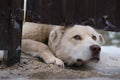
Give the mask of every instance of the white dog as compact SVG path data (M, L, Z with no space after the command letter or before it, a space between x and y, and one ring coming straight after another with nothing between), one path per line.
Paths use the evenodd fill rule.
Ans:
M90 26L76 25L75 25L72 27L54 26L42 24L30 23L26 22L25 24L24 22L23 30L22 51L25 53L30 54L34 56L38 56L42 58L46 63L55 64L61 67L64 67L64 63L67 63L68 65L75 64L73 63L81 64L84 62L88 61L92 59L99 60L99 56L101 49L101 44L104 44L104 40L102 36L102 35L97 32L92 28ZM45 43L48 39L48 45L45 44Z

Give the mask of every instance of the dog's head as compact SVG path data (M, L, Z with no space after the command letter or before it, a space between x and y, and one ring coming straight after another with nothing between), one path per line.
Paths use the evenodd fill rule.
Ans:
M105 43L103 38L102 35L97 32L92 28L89 26L75 25L75 26L68 28L61 27L57 26L54 30L51 31L49 38L49 43L48 41L49 46L53 52L54 52L57 57L61 59L66 63L69 65L76 63L78 64L82 64L82 63L90 60L93 59L99 60L99 56L101 49L100 45Z

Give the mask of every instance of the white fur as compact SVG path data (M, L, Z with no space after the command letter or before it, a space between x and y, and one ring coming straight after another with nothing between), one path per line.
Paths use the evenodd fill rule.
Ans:
M76 25L71 28L65 31L61 40L61 41L57 47L56 51L55 52L56 56L61 59L65 62L69 64L67 65L75 63L78 60L76 59L80 59L84 61L87 61L92 58L91 57L92 54L90 50L90 46L95 45L99 45L100 47L100 43L105 43L100 41L98 35L99 37L99 33L98 33L92 28L88 26ZM82 38L82 40L76 40L72 38L76 35L80 35ZM97 40L93 40L92 37L92 35L95 35L97 38ZM51 34L49 40L49 41L53 40L51 38ZM55 41L51 43L53 44L52 45L54 45ZM51 45L48 45L52 48L50 49L54 49L51 47Z
M40 57L47 63L59 64L61 67L63 64L63 62L70 64L76 63L77 61L77 59L82 59L84 61L89 61L87 60L91 59L92 52L90 50L90 46L95 45L99 45L104 44L104 40L101 35L97 32L91 27L90 26L78 25L74 25L73 27L69 27L65 28L64 26L55 26L42 24L30 23L26 22L28 23L24 23L23 30L22 39L23 37L22 46L22 51L29 54L36 55ZM80 35L82 38L82 40L75 40L73 37L76 35ZM44 44L44 42L48 37L48 45ZM94 35L96 36L96 40L94 40L92 39L92 35ZM53 61L56 60L58 61ZM100 40L102 39L102 41ZM101 39L100 38L101 36Z

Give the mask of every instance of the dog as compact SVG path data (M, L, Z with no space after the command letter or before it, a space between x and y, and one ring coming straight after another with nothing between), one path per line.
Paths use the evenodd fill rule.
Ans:
M76 64L80 65L90 60L99 60L99 57L101 49L101 44L102 46L105 42L103 36L92 28L93 27L82 25L75 25L71 27L57 26L53 25L41 24L25 22L23 27L22 40L22 51L25 53L29 54L33 56L37 56L41 58L45 61L45 63L58 65L60 67L64 67L64 63L68 64L66 65L71 65L75 63Z

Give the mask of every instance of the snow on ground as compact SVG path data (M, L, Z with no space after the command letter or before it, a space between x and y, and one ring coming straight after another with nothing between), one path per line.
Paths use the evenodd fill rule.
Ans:
M0 61L3 57L4 51L2 50L0 50Z

